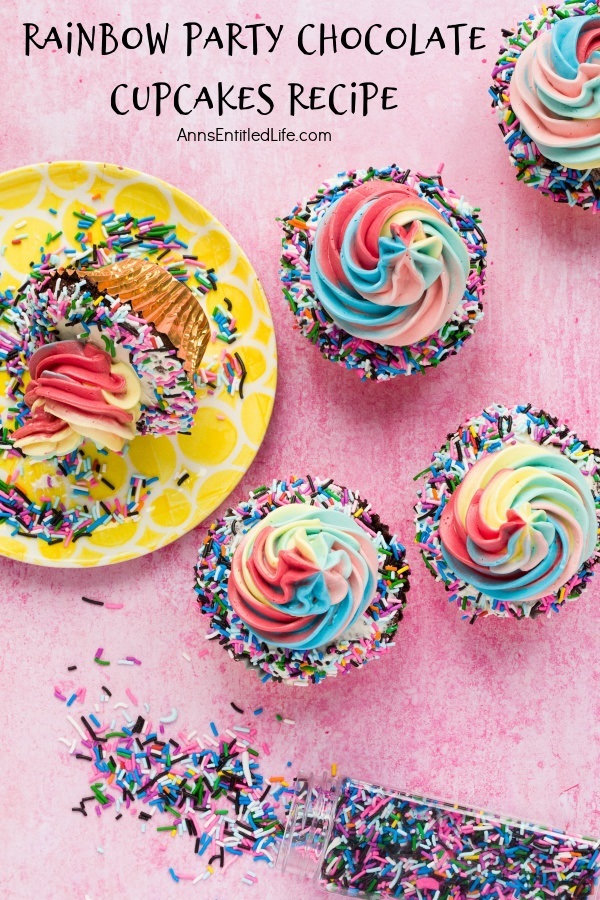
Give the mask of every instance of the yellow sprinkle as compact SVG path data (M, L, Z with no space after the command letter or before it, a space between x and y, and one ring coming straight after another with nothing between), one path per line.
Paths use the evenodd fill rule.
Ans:
M337 763L333 763L331 767L331 773L332 777L335 777L337 774Z

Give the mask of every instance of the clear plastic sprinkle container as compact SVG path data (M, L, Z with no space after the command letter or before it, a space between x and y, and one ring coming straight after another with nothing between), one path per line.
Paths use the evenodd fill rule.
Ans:
M521 900L551 898L565 900L595 897L600 876L600 839L576 837L523 821L384 788L352 779L298 775L278 859L280 870L311 881L323 891L355 897L410 898L418 900L470 900L478 897L493 900Z

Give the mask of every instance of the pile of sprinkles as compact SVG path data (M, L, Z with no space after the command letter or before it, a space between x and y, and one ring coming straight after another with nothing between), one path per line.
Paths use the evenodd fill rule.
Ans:
M510 85L515 65L521 54L538 35L552 28L555 23L572 16L591 16L599 14L599 4L590 0L566 0L562 5L542 5L541 10L533 13L525 20L517 23L512 29L503 29L504 42L500 49L501 54L492 73L493 83L490 89L492 105L497 111L499 126L510 155L511 162L517 171L517 180L533 187L558 202L589 209L595 213L600 207L600 169L581 170L566 168L561 164L548 159L542 154L534 141L523 131L510 103Z
M511 900L558 897L583 898L591 896L600 871L600 841L573 837L522 822L442 803L426 798L395 793L366 783L345 779L342 783L331 834L320 871L320 883L326 890L357 896L415 897L424 900L463 900L485 897L489 900Z
M256 748L257 728L233 702L231 706L239 715L233 725L222 730L212 721L204 734L173 725L180 718L177 708L164 715L151 716L149 703L141 703L128 687L125 691L128 701L116 700L109 688L103 685L95 702L86 699L86 688L71 689L57 684L53 695L68 707L66 719L72 733L58 740L68 748L68 756L84 766L89 787L72 811L83 816L109 816L117 821L128 815L137 819L142 832L189 837L191 850L203 865L200 873L168 870L172 880L197 883L244 860L253 867L274 866L283 829L278 817L283 815L286 800L293 790L283 776L267 778L261 770L260 751ZM253 885L259 878L251 868L241 879L244 884ZM269 746L262 744L263 753L268 756ZM69 674L78 668L69 666ZM101 647L95 656L102 657Z
M10 530L10 535L44 540L49 545L61 543L65 546L93 533L97 528L111 524L121 524L128 520L137 520L150 494L152 484L158 481L157 477L130 476L126 497L122 500L117 496L103 500L94 499L91 490L102 484L114 491L114 486L103 474L105 467L98 457L93 461L82 448L57 462L57 468L69 487L69 501L61 499L59 478L50 474L42 477L43 484L36 489L36 498L30 496L19 484L19 479L24 473L27 462L21 461L4 481L0 477L0 523L5 523ZM100 459L103 451L97 450Z
M398 375L411 375L436 366L444 359L458 352L483 315L482 299L484 288L487 246L478 211L443 185L441 171L432 176L417 175L393 165L383 169L351 170L323 183L313 196L299 204L282 221L283 231L280 276L285 297L295 317L300 332L317 346L324 357L357 372L362 380L387 380ZM352 336L333 322L315 294L310 276L310 256L318 223L331 204L352 189L371 179L379 179L409 185L440 214L465 242L470 257L470 271L464 295L455 313L442 328L424 341L405 347L388 346Z
M556 592L538 600L529 609L520 604L490 598L456 577L445 561L440 546L439 525L446 503L471 466L487 452L493 452L503 446L528 441L555 447L576 465L587 479L594 498L597 519L600 524L600 452L583 441L567 426L544 411L532 408L531 404L509 408L499 404L493 404L460 426L433 455L431 465L414 478L427 477L425 485L419 492L419 500L416 506L416 541L426 566L434 577L443 582L451 603L456 603L464 618L473 623L479 618L490 614L521 619L559 612L565 603L578 598L593 575L593 570L600 557L600 536L596 544L596 553L582 565L575 575Z
M369 505L355 493L329 479L307 476L274 481L251 492L248 499L227 510L224 516L212 524L200 549L196 570L196 591L201 611L211 618L207 640L217 640L233 659L242 660L259 674L263 682L272 680L304 687L339 674L346 674L368 662L390 647L402 617L409 585L409 567L405 560L405 549ZM303 502L318 508L337 510L353 517L363 526L377 548L379 565L377 593L362 617L369 628L369 634L359 638L345 638L325 647L304 651L273 647L260 641L233 611L228 598L228 583L233 553L242 536L276 507Z
M139 422L142 432L171 433L174 419L177 432L190 429L197 404L188 376L173 355L174 348L156 346L156 335L126 304L100 305L94 285L83 291L72 286L79 279L64 273L55 294L48 295L47 287L57 285L56 270L63 267L94 268L131 257L153 259L202 298L212 322L211 349L196 379L196 393L212 395L222 391L242 398L247 373L242 354L233 346L240 337L230 300L214 305L206 295L217 290L218 274L189 252L187 244L178 237L177 226L157 221L153 215L139 218L127 213L119 215L112 209L96 212L87 205L74 213L79 225L74 246L65 245L62 230L49 231L44 245L39 248L39 262L31 262L29 280L20 287L11 287L0 293L0 370L9 376L5 394L8 400L0 427L0 457L17 461L10 475L0 480L0 524L7 523L12 536L38 538L50 544L75 541L104 526L139 517L157 479L132 475L124 495L94 501L90 491L100 483L114 491L101 460L106 451L97 449L89 442L76 452L58 461L55 476L44 476L46 483L34 491L21 480L31 469L18 450L12 448L11 432L22 424L27 409L23 401L29 354L56 332L56 314L65 315L87 333L95 325L100 331L104 346L111 354L119 344L136 354L141 367L151 365L157 384L157 407L146 407ZM95 241L90 230L99 225L103 239ZM31 316L30 303L36 301L35 317ZM24 230L18 242L31 240ZM102 198L95 194L91 199L96 204Z

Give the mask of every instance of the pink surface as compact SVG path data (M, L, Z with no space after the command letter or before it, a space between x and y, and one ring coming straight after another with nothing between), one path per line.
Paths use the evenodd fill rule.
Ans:
M192 568L203 528L153 556L110 569L80 572L35 569L2 560L0 569L3 586L0 727L4 761L0 796L0 887L9 898L175 897L188 892L200 897L307 898L312 890L250 862L195 886L172 883L167 869L201 872L189 840L140 834L137 821L78 816L70 811L84 792L87 769L68 757L58 738L69 733L64 706L52 696L55 682L67 683L67 665L79 665L73 685L85 684L93 697L103 681L120 697L127 686L157 714L178 707L182 725L205 730L211 718L226 727L232 700L247 709L264 706L259 735L272 746L268 775L327 767L336 760L339 772L525 816L579 832L600 833L600 715L598 646L600 583L550 621L518 622L486 620L469 628L427 573L413 545L414 474L426 466L431 452L462 419L492 401L531 401L566 419L592 443L600 442L597 408L597 223L591 214L562 208L516 183L488 102L487 86L502 26L527 9L527 1L429 3L407 0L386 14L377 2L230 3L169 4L172 28L193 17L205 22L286 22L288 47L266 58L207 56L142 59L136 54L84 61L49 52L23 60L20 22L163 23L167 6L154 0L128 5L122 18L97 2L50 4L11 0L3 8L1 170L43 160L89 158L125 164L167 179L198 199L225 223L247 252L265 287L275 317L280 359L279 393L269 434L238 493L290 471L334 476L367 496L408 546L412 589L396 646L385 658L350 676L306 691L261 683L212 644L203 659L205 626L194 603ZM485 319L459 356L423 376L373 386L326 362L294 330L278 286L279 229L274 220L331 173L350 167L396 163L433 172L443 160L447 184L480 205L491 254ZM179 127L293 126L283 110L266 119L249 113L226 118L131 115L120 120L108 109L109 90L120 81L143 84L161 78L175 83L334 83L359 77L399 86L400 111L361 118L307 113L294 127L332 129L331 144L177 144ZM404 52L368 59L362 52L304 60L292 47L292 36L304 22L409 24L416 19L427 34L433 25L460 22L486 26L486 50L456 58L448 50L410 59ZM91 660L98 645L112 661L132 653L142 660L142 667L99 669ZM81 604L81 594L126 604L119 612ZM239 881L248 867L260 874L259 888L250 888ZM295 727L276 723L276 712L296 720Z

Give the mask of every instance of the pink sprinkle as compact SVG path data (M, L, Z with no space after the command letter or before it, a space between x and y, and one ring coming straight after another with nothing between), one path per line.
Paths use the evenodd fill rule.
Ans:
M54 689L54 696L63 701L66 701L66 698L56 686Z
M103 649L101 646L100 648L98 648L95 654L95 658L100 658L102 657Z
M262 743L261 748L265 754L265 755L269 756L270 754L270 748L268 744L264 743Z
M138 701L137 699L130 690L129 688L126 688L125 692L133 704L133 705L137 707L138 705Z
M200 650L198 654L199 658L201 658L205 657L208 653L209 652L208 649L202 649L204 650Z
M129 661L135 662L133 663L136 665L141 665L141 661L136 658L132 656L128 656L125 658Z
M416 888L430 888L435 890L440 888L440 883L436 879L428 877L424 877L416 879Z
M101 816L101 809L99 804L96 804L95 809L97 816Z
M123 608L125 604L121 603L105 603L104 605L106 609L114 610L118 610Z
M85 699L86 693L86 688L84 687L82 688L81 688L77 691L77 695L80 703L83 703Z

